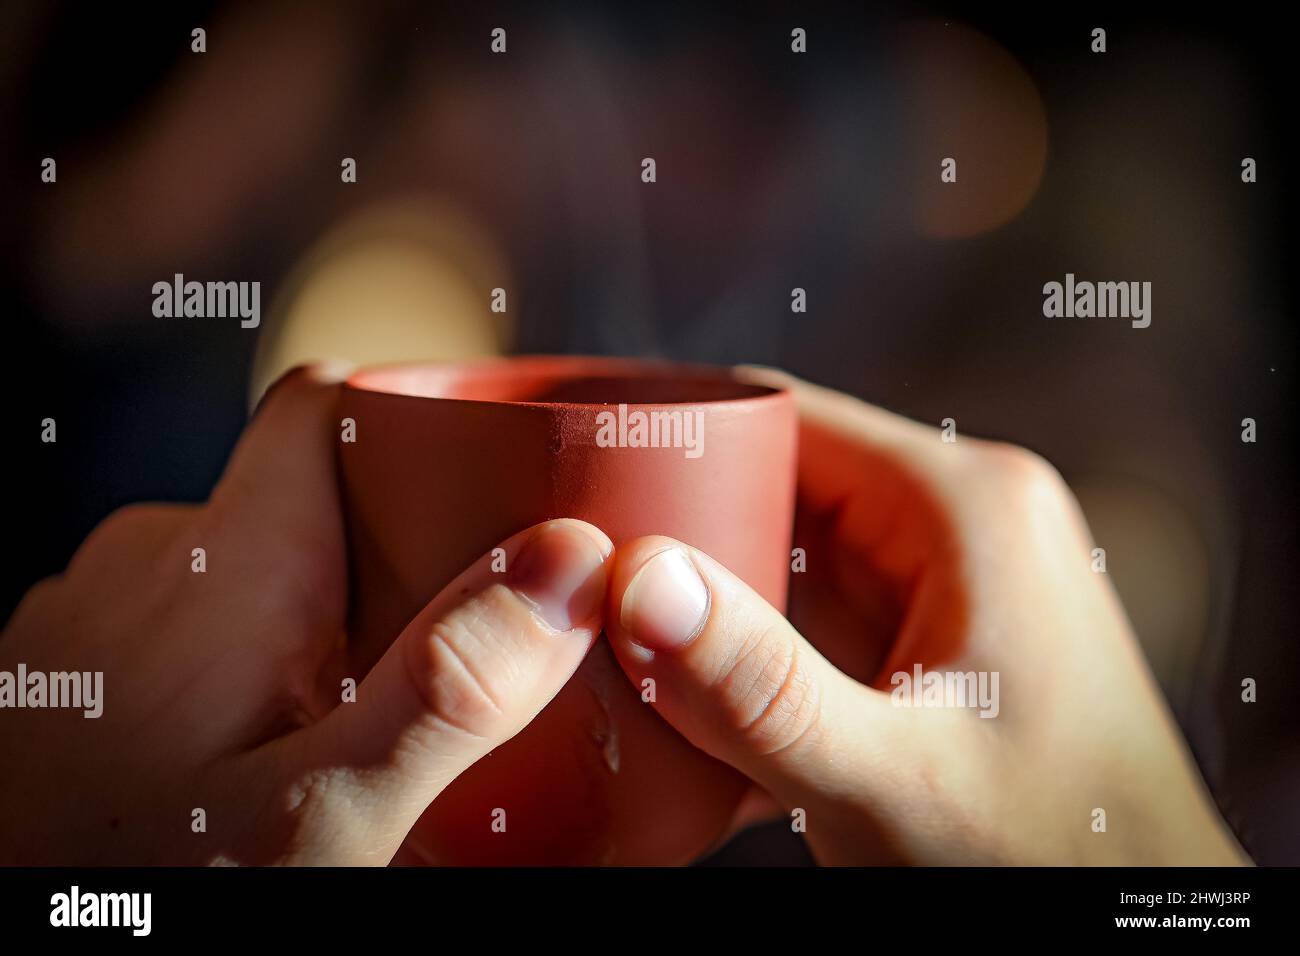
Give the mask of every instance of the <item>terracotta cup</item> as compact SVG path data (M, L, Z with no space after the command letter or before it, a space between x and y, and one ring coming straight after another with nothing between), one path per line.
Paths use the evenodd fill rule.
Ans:
M349 632L359 668L371 667L414 615L463 569L513 533L547 519L573 516L598 525L616 545L645 534L666 534L698 547L739 575L776 607L784 610L791 553L797 416L789 393L738 382L727 369L603 358L529 357L456 365L399 365L362 369L343 388L340 415L355 420L355 441L339 446L351 576ZM724 832L747 785L742 776L692 746L661 719L622 672L602 636L573 679L522 733L471 768L433 803L408 838L404 858L451 864L667 864L687 862L710 848ZM492 832L493 809L508 808L506 832Z

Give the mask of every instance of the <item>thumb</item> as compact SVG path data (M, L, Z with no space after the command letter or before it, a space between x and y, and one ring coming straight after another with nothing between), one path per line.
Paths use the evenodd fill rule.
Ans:
M862 788L863 762L883 748L897 717L886 696L860 685L834 667L771 606L727 569L700 552L667 537L645 537L620 547L610 589L607 631L622 667L644 693L652 678L656 710L695 745L744 773L789 806Z
M332 862L387 862L417 819L437 795L463 771L525 727L572 676L601 630L607 560L614 548L608 538L592 525L568 519L546 522L511 537L451 582L405 629L358 688L356 702L340 704L322 721L285 740L294 750L287 762L293 781L307 781L307 797L317 805L298 811L309 831L319 826L322 839L300 845L330 848Z

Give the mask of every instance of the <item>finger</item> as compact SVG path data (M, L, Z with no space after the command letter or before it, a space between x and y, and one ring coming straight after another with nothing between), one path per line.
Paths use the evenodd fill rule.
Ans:
M294 736L293 778L316 780L316 817L356 836L356 852L369 862L386 862L427 805L464 770L524 728L573 675L602 627L607 561L614 547L597 528L579 521L557 520L533 527L507 540L449 584L409 625L358 688L356 702L340 705L319 723Z
M799 406L798 517L810 562L820 560L828 574L796 575L791 595L791 614L818 637L826 653L865 681L882 681L901 660L932 664L961 654L969 603L963 565L962 516L970 508L972 469L978 468L977 451L989 443L972 440L944 443L939 430L901 417L838 392L812 385L776 370L746 366L737 372L745 380L791 390ZM849 609L863 622L863 626L815 627ZM834 589L834 601L810 591Z
M831 517L841 540L875 559L888 558L881 570L903 580L913 576L933 549L940 531L935 504L955 481L960 455L955 444L941 442L939 430L901 417L838 392L807 383L778 370L746 366L737 371L744 380L790 390L798 404L800 418L798 488L800 509Z
M913 511L899 498L928 494L951 505L960 502L969 490L969 469L997 450L1010 447L998 442L953 434L956 440L946 441L941 430L882 409L844 393L809 383L783 371L759 366L739 366L734 373L743 381L789 390L796 402L800 419L799 493L820 505L833 505L868 488L876 502L873 511L905 518Z
M879 750L896 717L885 696L866 689L839 672L776 611L739 579L702 553L668 538L647 536L619 548L610 589L606 628L621 664L639 688L654 680L656 710L697 746L744 773L787 803L809 793L835 791L862 777L861 765Z
M743 381L789 391L795 399L802 425L815 425L818 429L865 442L883 452L888 451L905 460L930 460L936 444L941 444L939 429L904 417L867 403L847 394L808 382L781 370L762 366L741 366L736 369L736 376Z
M301 366L288 372L267 391L239 441L211 500L217 506L233 503L249 529L285 531L295 540L313 542L329 534L331 543L340 533L335 453L340 428L336 415L339 385L347 376L351 367L341 362Z
M127 556L154 555L167 546L192 519L197 509L194 505L163 503L125 505L113 512L96 527L73 555L66 572L67 576L107 594L126 583L135 583L131 579L140 573L137 561L126 560Z

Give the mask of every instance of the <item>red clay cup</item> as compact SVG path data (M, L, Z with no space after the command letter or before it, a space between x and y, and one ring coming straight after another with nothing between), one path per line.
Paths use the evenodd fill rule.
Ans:
M797 431L793 398L783 391L738 382L727 369L607 358L529 357L456 365L395 365L360 370L343 387L340 416L355 421L355 440L339 446L351 576L349 634L358 667L368 670L419 610L461 571L513 533L549 518L572 517L592 522L618 545L641 535L664 533L699 548L732 570L779 610L784 610L790 565ZM726 829L748 784L739 774L694 747L663 721L621 670L602 636L576 674L528 728L463 774L430 807L409 836L400 859L442 864L675 864L691 861L713 846ZM495 809L507 809L506 832L493 832Z

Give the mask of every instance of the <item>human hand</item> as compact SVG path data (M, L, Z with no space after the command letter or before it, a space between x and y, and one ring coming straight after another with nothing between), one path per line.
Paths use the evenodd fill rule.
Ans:
M490 553L446 587L408 626L356 689L356 703L342 703L342 681L353 672L343 637L347 581L335 477L337 376L322 368L291 372L266 396L209 502L201 506L137 505L110 515L78 550L65 574L31 589L0 636L0 672L102 672L102 716L86 720L81 709L0 709L0 862L24 864L252 863L386 864L424 809L457 775L524 727L572 675L601 628L610 540L590 525L574 521L547 522L503 541L509 574L494 573ZM204 548L205 572L195 572L195 548ZM195 831L200 808L206 830Z
M822 863L1221 864L1249 862L1213 806L1106 577L1090 571L1091 543L1079 506L1053 467L1024 449L962 437L955 443L941 443L939 431L772 372L757 376L793 388L801 408L798 545L806 550L808 571L792 576L791 623L710 557L665 537L645 537L618 547L605 619L616 654L634 684L655 680L657 710L693 743L748 775L788 810L803 809L808 844ZM985 675L983 708L895 706L919 664L925 673ZM1106 830L1094 830L1097 809L1105 811Z

